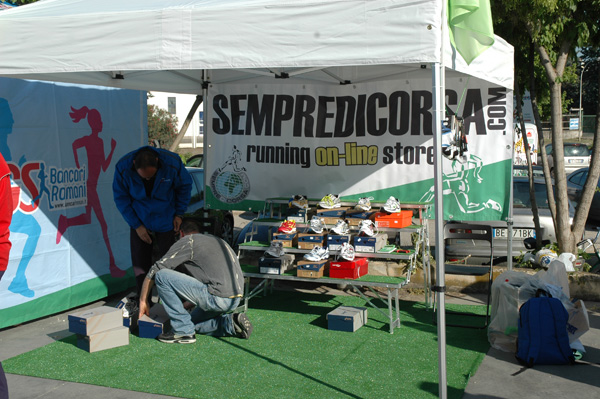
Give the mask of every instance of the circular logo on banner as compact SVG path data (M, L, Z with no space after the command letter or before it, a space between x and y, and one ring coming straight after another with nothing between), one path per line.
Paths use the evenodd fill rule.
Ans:
M212 190L216 198L220 201L226 203L237 203L246 198L250 190L250 185L248 177L245 172L225 171L216 170L211 177L210 184Z

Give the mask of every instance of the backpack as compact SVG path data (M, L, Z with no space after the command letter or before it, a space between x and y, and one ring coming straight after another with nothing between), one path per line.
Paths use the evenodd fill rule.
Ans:
M568 364L573 364L575 360L569 344L567 329L568 313L559 299L553 297L539 289L535 297L528 300L519 310L519 321L516 359L525 366L531 367L535 364L547 364L551 365ZM539 296L545 294L549 296Z

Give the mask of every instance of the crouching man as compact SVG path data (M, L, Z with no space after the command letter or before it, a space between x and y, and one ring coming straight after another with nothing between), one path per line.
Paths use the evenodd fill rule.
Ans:
M237 256L229 245L220 238L199 233L197 224L190 220L184 220L180 227L180 238L159 261L153 264L144 280L140 296L139 315L149 314L149 296L152 288L155 283L159 296L170 319L172 331L160 334L157 338L160 342L189 344L196 342L195 333L216 336L235 336L247 339L252 332L253 328L245 313L228 313L238 306L243 294L244 279ZM191 314L185 308L196 305Z

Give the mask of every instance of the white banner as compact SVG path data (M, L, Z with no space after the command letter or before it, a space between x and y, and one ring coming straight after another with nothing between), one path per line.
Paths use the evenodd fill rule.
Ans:
M8 267L0 283L0 328L84 304L133 285L129 245L129 228L114 205L112 189L114 166L121 156L144 143L147 133L146 92L0 78L0 150L10 167L13 196L13 215L10 231L11 248Z
M208 204L216 208L244 209L262 207L261 202L268 198L290 197L300 194L319 199L329 193L341 195L343 199L352 200L368 195L384 202L391 194L403 202L433 202L433 116L430 72L424 72L419 79L343 85L245 84L210 84L205 110L206 142L208 146L206 166ZM494 220L506 217L512 140L512 91L474 78L447 78L446 83L446 105L460 116L464 117L468 147L466 163L444 161L446 207L447 217L459 220Z

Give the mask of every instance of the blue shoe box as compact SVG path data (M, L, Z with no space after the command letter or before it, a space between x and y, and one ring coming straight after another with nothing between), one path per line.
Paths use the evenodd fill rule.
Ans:
M324 273L327 267L328 261L327 259L319 261L314 261L304 260L297 262L297 276L300 277L318 278L324 276Z
M352 226L358 226L362 220L370 219L377 212L373 211L360 211L356 210L358 211L350 211L346 212L345 218L349 225Z
M339 218L344 218L344 217L346 213L350 208L351 207L339 207L341 208L327 209L318 209L316 214L320 217L335 218L341 219Z
M327 248L331 251L340 250L343 243L350 243L351 239L351 234L343 235L328 234L327 239Z
M273 236L272 241L281 241L284 248L289 248L296 247L298 241L297 232L293 232L295 233L274 233Z
M363 307L340 306L329 313L326 316L328 323L328 329L338 331L354 332L362 326L367 323L367 309Z
M79 311L68 315L69 331L83 336L87 336L108 330L123 326L123 314L122 310L114 307L106 306L101 306L96 308Z
M77 347L91 353L117 347L124 346L129 344L129 328L122 326L112 329L99 332L89 335L83 335L77 334Z
M292 220L296 222L297 223L306 223L308 215L308 210L306 209L294 208L289 208L286 214L287 218L287 220Z
M298 245L297 243L299 249L312 249L316 246L320 246L322 247L326 246L327 242L327 233L299 233L298 236Z
M286 271L292 269L295 258L294 254L285 254L280 257L276 258L265 256L259 258L258 264L259 268L259 272L265 274L282 274Z
M373 237L365 236L355 236L353 241L354 245L355 252L370 253L375 253L384 247L387 243L388 236L384 233L380 233Z
M154 339L160 334L167 331L170 320L162 304L155 304L150 310L149 315L143 315L138 321L138 336L141 338L149 338Z

